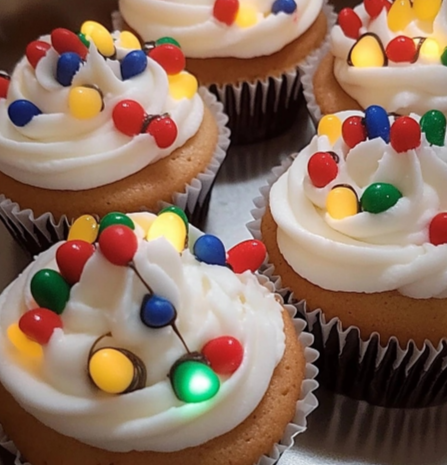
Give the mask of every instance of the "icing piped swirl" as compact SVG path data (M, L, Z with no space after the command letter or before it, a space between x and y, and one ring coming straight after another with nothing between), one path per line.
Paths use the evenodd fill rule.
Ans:
M25 56L17 65L11 77L7 98L0 100L0 171L25 184L49 189L77 190L94 188L120 180L169 155L172 151L181 146L196 133L203 119L203 102L197 92L190 98L175 99L169 95L170 86L167 74L157 62L147 57L146 70L130 79L122 80L119 60L104 58L99 52L92 41L86 59L74 76L70 87L63 87L55 77L59 55L52 47L40 61L34 69ZM158 147L153 137L144 133L129 137L116 129L111 115L116 104L128 99L138 102L149 116L168 114L178 127L178 133L173 144L166 148ZM70 114L68 104L70 88L90 85L98 87L103 97L103 110L90 119L79 119ZM29 100L43 112L22 127L14 125L8 117L8 108L12 102L23 99ZM118 48L117 54L119 58L131 51ZM39 39L50 44L49 35Z
M348 62L349 52L357 41L345 35L340 25L335 26L331 33L331 49L335 58L334 67L334 73L337 80L345 92L353 98L364 108L374 104L381 105L389 112L395 112L401 114L408 114L413 112L421 115L433 107L447 114L447 66L441 63L440 57L447 46L447 2L443 1L440 9L433 22L422 21L415 17L403 29L396 32L391 31L388 25L388 15L385 7L376 18L371 18L365 9L363 3L354 8L354 12L358 15L362 23L359 34L372 33L377 36L384 48L397 36L406 36L412 39L421 38L427 38L435 40L439 47L439 54L435 57L419 53L415 62L396 63L389 59L387 66L379 67L360 67L350 66Z
M326 135L315 136L309 145L299 153L289 169L273 185L270 194L270 209L278 227L277 240L281 253L292 268L299 274L314 284L332 291L361 292L371 293L396 290L405 295L416 298L447 297L447 245L430 243L429 225L437 213L447 211L447 151L445 146L429 145L423 132L419 147L398 153L392 145L379 138L364 140L350 150L341 136L332 144ZM327 196L335 186L348 185L354 190L360 200L369 186L376 182L392 184L401 192L402 196L394 205L378 214L363 210L337 220L328 213ZM339 156L337 176L322 188L315 187L308 173L308 162L316 152L334 152ZM365 116L359 112L343 112L335 115L342 121L352 116ZM412 115L415 120L419 121L419 117ZM390 122L394 123L394 117L390 117Z
M196 58L225 57L250 58L272 54L280 50L286 45L302 35L313 23L322 9L323 0L296 0L297 9L292 15L282 12L278 14L271 14L273 1L259 0L253 0L246 3L256 11L256 22L249 27L240 27L235 24L228 26L216 20L213 13L214 0L204 0L193 2L178 0L167 2L152 0L120 0L119 4L120 10L126 22L146 40L155 37L172 36L181 43L182 49L187 57Z

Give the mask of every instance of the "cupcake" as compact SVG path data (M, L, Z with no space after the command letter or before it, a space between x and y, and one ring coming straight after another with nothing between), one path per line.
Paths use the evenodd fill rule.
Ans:
M266 245L271 266L267 273L276 277L278 290L289 290L302 315L312 325L319 347L324 353L320 361L323 382L340 392L375 403L391 406L420 406L447 400L441 380L446 374L442 361L444 357L447 284L445 269L447 249L447 179L446 118L440 111L432 110L421 116L389 116L381 106L369 106L365 112L349 111L326 116L320 123L317 136L288 165L275 169L271 189L266 189L254 216L259 220L250 226L256 237L260 237Z
M408 115L411 111L420 115L434 108L447 114L447 28L445 20L447 16L447 2L419 0L411 2L407 0L391 3L386 0L368 0L353 9L345 8L339 13L338 23L332 30L330 36L330 52L310 59L304 68L303 84L310 111L317 120L322 115L344 110L365 109L371 105L381 105L389 112Z
M270 464L293 442L293 437L305 427L305 417L317 404L311 390L316 388L313 350L308 347L313 337L301 332L303 324L294 324L286 306L248 268L259 262L258 243L243 243L228 251L228 264L242 272L237 274L227 266L225 248L215 236L203 235L187 225L185 214L174 208L157 216L146 213L110 218L99 223L99 241L74 224L69 240L58 243L40 255L0 296L0 422L25 459L35 465L84 464L88 465L133 464L233 463L237 465Z
M204 202L229 144L226 116L222 112L222 107L208 91L197 89L197 80L177 63L176 74L169 77L162 65L146 56L135 37L129 33L111 35L100 24L89 21L82 26L80 36L64 29L58 29L27 46L26 55L17 65L10 77L0 76L0 159L0 209L2 219L33 251L63 238L72 219L86 213L102 216L113 211L158 211L164 203L174 203L192 215ZM37 235L46 237L48 242L43 244Z
M189 2L166 3L149 0L120 0L119 7L124 22L123 27L134 31L145 41L161 37L170 36L178 42L187 58L187 69L195 75L201 84L208 87L224 104L225 110L229 116L233 143L248 143L268 138L278 134L291 126L296 115L300 87L298 66L310 52L318 48L324 39L329 26L336 21L323 0L284 0L247 2L235 0L210 0L193 4Z

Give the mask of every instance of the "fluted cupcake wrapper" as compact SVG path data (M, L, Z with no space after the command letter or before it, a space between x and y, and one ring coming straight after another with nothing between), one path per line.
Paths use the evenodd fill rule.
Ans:
M223 111L223 105L205 88L200 88L199 93L207 106L211 111L217 123L219 132L217 145L212 158L206 170L190 181L185 187L185 191L174 193L172 197L172 203L180 207L186 212L192 223L199 225L206 210L209 197L216 175L225 157L230 141L230 132L227 126L228 118ZM58 241L66 238L70 225L70 221L65 215L57 222L51 212L47 212L36 218L32 210L28 209L21 209L19 205L0 193L0 219L15 239L22 247L33 255L39 253ZM166 205L160 201L160 209Z
M311 347L314 339L311 333L305 332L306 323L304 320L293 318L296 314L297 308L293 305L283 303L283 307L293 319L296 334L304 350L304 355L306 363L305 374L302 384L300 397L296 404L295 414L293 419L286 427L282 438L279 443L276 443L268 455L262 455L256 465L272 465L278 461L280 457L285 451L293 446L295 436L305 431L307 427L307 417L318 405L318 401L314 394L319 385L315 378L318 374L318 370L315 363L319 356L318 352ZM15 456L15 465L32 465L23 458L13 442L6 436L0 424L0 447L2 447ZM275 285L266 277L260 274L258 278L261 284L268 288L271 292L275 292Z
M410 341L405 348L401 348L395 336L384 344L378 333L373 333L366 341L360 337L360 328L352 326L344 330L339 318L333 318L326 322L324 309L307 310L305 296L295 296L284 286L267 256L261 272L274 283L276 292L285 298L286 302L295 306L297 310L297 316L304 319L315 338L314 346L321 354L317 362L320 383L330 389L342 394L378 405L389 407L424 407L441 403L447 401L447 339L443 339L436 347L427 340L420 350L414 341ZM254 238L262 240L260 225L268 204L271 185L291 166L295 155L292 155L272 170L266 185L260 189L261 196L253 200L256 207L252 212L253 220L247 226Z

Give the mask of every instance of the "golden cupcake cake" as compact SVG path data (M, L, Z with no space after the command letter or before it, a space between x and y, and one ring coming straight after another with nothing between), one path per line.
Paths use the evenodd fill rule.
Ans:
M246 143L274 136L290 126L296 114L298 94L300 86L298 66L308 55L322 44L328 29L335 19L323 0L280 0L270 1L208 0L204 2L159 2L151 0L120 0L119 7L124 23L124 27L134 31L145 41L169 35L178 41L187 58L187 69L197 77L200 83L211 89L224 104L225 109L229 116L233 143Z
M318 119L322 115L344 110L364 109L373 104L383 106L387 111L407 115L412 112L422 115L433 107L447 114L447 27L445 21L447 14L447 2L440 0L405 0L393 2L386 0L369 0L361 3L353 9L345 8L338 14L338 23L332 30L330 36L330 52L325 56L316 57L306 68L306 77L303 82L311 113Z
M60 28L28 45L25 57L18 63L10 77L0 76L4 89L0 97L0 192L2 196L2 217L10 224L27 224L19 230L29 230L31 224L47 235L55 235L61 240L61 231L50 231L48 223L68 225L76 217L86 213L102 216L113 211L158 211L164 203L175 203L191 214L206 198L229 143L226 119L221 106L210 93L199 91L196 79L183 69L185 61L182 53L158 53L158 60L151 58L148 49L142 49L138 40L128 32L110 34L101 24L89 21L83 24L79 34ZM35 222L44 215L49 215L50 221ZM19 217L17 211L28 212Z
M293 437L305 428L305 416L317 405L311 391L316 388L314 367L315 351L308 347L313 337L301 332L304 323L294 324L287 308L253 271L263 261L265 250L260 242L251 240L238 244L227 252L217 237L203 234L189 226L185 214L173 206L156 216L148 213L108 215L96 226L83 216L75 221L67 241L60 242L41 254L0 296L0 423L25 458L34 465L84 464L88 465L131 464L184 464L188 463L253 465L267 453L274 460L293 443Z
M398 406L419 406L438 401L439 387L436 383L442 372L435 361L445 336L447 281L444 269L447 250L447 198L445 188L447 181L446 119L442 112L434 109L420 116L391 116L380 106L372 105L363 112L349 111L325 116L320 122L317 135L291 162L290 167L277 168L269 193L265 192L264 207L256 211L258 235L266 245L271 266L269 273L279 278L278 287L290 290L302 313L318 335L320 347L327 354L321 358L322 373L327 383L338 390L375 403ZM418 363L418 355L431 356Z

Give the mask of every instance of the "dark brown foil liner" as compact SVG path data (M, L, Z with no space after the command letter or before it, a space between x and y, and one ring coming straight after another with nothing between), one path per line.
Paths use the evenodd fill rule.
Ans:
M321 310L307 312L305 301L295 303L299 317L304 319L308 324L309 331L315 336L314 348L320 352L320 356L316 363L319 370L318 381L324 386L331 390L358 400L363 400L372 404L386 407L405 408L427 407L447 402L447 340L442 340L437 348L427 342L420 350L411 340L405 349L400 348L396 338L391 338L384 348L380 343L380 337L376 332L366 341L361 339L359 329L355 326L342 331L340 320L335 317L327 323ZM292 295L288 303L294 300Z
M297 117L300 100L300 93L301 85L298 67L278 77L271 77L252 83L242 83L235 86L231 85L220 86L212 85L208 89L224 104L224 110L230 119L228 125L231 131L231 140L233 144L239 145L257 142L271 138L284 132L291 127Z

